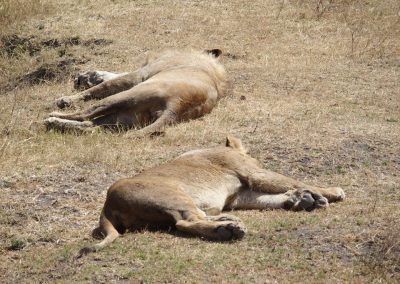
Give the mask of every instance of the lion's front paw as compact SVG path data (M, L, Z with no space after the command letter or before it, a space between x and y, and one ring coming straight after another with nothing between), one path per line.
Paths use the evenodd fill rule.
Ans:
M56 104L58 108L62 109L66 107L70 107L72 104L72 100L67 97L62 97L56 100Z
M103 82L104 80L104 72L98 71L88 71L78 75L74 80L74 88L78 90L85 90L97 85Z
M329 206L329 204L328 199L324 197L320 194L304 190L305 191L298 191L293 194L286 202L285 207L289 209L291 209L295 211L305 210L307 211L311 211L317 208L325 208Z
M247 230L244 225L240 222L221 222L222 224L217 227L216 230L218 240L224 241L231 240L239 240L243 238L247 231Z
M46 126L49 125L53 124L55 120L58 120L55 118L50 116L50 117L45 119L44 122L44 123Z
M55 117L50 117L44 120L44 124L47 130L56 129L61 125L61 120L59 118Z

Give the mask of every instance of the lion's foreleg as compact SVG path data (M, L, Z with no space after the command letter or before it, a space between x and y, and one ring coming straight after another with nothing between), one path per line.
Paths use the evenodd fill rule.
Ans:
M248 183L250 188L256 191L273 194L286 193L286 192L295 190L302 191L307 191L322 195L326 198L331 202L343 200L345 196L344 191L339 187L333 187L325 188L308 185L304 183L277 173L271 171L265 170L258 170L248 176Z
M256 209L260 210L265 209L276 209L283 208L285 203L289 200L289 195L285 194L267 194L262 192L250 190L246 190L239 193L229 206L228 205L229 209L244 209L242 210L251 209Z
M121 73L113 73L113 72L94 70L96 71L89 71L79 74L74 80L74 88L78 90L85 90L93 87L103 82L118 78L127 74L129 74L127 72Z
M80 101L86 101L90 100L95 99L99 100L110 96L130 89L144 80L139 71L135 71L137 72L129 73L111 80L105 81L95 86L75 95L62 97L55 101L59 108L63 108L74 104Z
M230 209L256 209L260 210L267 209L277 209L281 208L295 211L304 210L310 211L317 208L328 207L328 200L320 194L307 191L300 191L294 190L279 194L265 194L265 193L248 190L240 192L230 205Z

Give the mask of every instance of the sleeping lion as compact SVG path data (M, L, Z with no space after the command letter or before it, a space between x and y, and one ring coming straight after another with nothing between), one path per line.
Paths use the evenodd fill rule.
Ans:
M224 241L243 238L246 232L246 228L239 218L231 215L220 213L224 211L247 209L276 209L281 208L294 211L303 210L310 211L314 209L327 207L330 202L340 201L345 198L344 191L339 187L321 187L311 186L268 170L263 169L258 161L249 156L239 139L228 136L225 147L219 147L190 151L165 164L151 168L131 178L122 179L116 182L109 188L104 206L100 216L99 227L93 231L93 236L105 237L100 243L82 249L80 255L99 250L112 242L127 230L133 231L148 228L163 228L174 227L178 230L196 236L209 239Z
M76 89L89 88L75 95L62 97L57 100L57 107L62 108L69 107L80 101L99 100L84 110L71 113L52 112L45 121L47 129L90 131L101 126L122 129L130 129L131 135L148 135L163 132L166 126L180 121L197 118L210 112L223 95L227 81L225 70L218 60L222 52L218 49L214 49L203 52L195 52L167 51L157 56L149 57L142 67L131 73L124 73L118 74L102 71L87 72L79 76L74 82Z

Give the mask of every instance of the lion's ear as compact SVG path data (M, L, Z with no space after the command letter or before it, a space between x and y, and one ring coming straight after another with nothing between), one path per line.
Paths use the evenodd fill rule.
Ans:
M246 153L247 151L243 146L241 140L235 137L231 136L227 136L226 139L226 147L230 147L234 149L239 150L241 152Z
M205 50L205 52L216 58L218 58L222 53L223 52L219 49L213 49L209 50Z

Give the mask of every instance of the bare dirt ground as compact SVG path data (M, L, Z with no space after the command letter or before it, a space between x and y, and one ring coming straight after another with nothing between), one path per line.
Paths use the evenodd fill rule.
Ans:
M207 282L228 283L319 282L400 282L400 187L400 5L398 1L353 1L349 0L311 1L131 1L125 0L43 1L5 0L0 6L0 176L0 283L43 282ZM170 232L143 232L125 235L105 250L76 260L78 249L91 242L90 231L96 226L107 188L118 178L131 176L150 166L159 164L188 150L221 144L228 133L238 136L265 167L313 184L342 186L348 197L344 202L333 204L329 209L311 212L263 211L234 211L248 225L249 233L243 241L230 243L215 243ZM71 78L76 72L90 70L129 71L140 65L148 51L157 51L169 48L221 48L224 52L223 62L233 83L233 91L206 117L168 128L166 136L133 140L108 132L80 135L46 132L41 122L55 107L55 98L73 93Z

